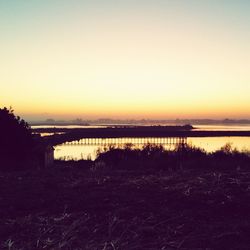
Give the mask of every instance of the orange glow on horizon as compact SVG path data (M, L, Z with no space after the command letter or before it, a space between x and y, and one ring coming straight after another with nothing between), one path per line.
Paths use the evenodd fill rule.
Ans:
M12 106L20 115L31 119L35 118L60 117L65 120L70 117L93 118L107 117L114 118L157 118L161 119L190 118L250 118L250 70L250 30L245 19L250 17L241 9L237 22L232 17L230 10L219 4L193 4L191 0L181 4L168 2L130 3L119 4L109 0L109 4L85 3L66 3L57 11L56 6L45 0L43 7L26 13L18 13L23 8L17 9L16 21L12 15L0 15L0 28L6 30L0 40L0 87L0 106Z

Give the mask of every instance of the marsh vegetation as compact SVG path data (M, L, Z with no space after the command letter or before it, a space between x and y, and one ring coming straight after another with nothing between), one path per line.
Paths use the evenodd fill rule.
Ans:
M239 152L228 145L213 154L209 154L199 149L191 147L180 147L170 152L165 150L160 146L146 145L142 150L134 149L129 146L122 149L110 148L104 152L100 152L96 161L56 161L54 167L50 169L7 172L0 174L0 242L2 249L117 249L205 249L209 248L218 249L247 249L250 245L249 235L250 227L250 162L249 154Z

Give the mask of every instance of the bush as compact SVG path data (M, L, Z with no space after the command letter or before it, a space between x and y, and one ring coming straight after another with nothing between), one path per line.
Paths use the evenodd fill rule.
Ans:
M229 168L237 168L249 166L250 156L248 152L242 152L237 149L238 148L233 148L231 143L226 143L225 145L221 147L221 148L210 155L214 163L223 167L224 168L228 169Z
M173 170L181 168L188 168L206 169L211 168L231 170L249 166L250 160L249 153L240 152L230 146L227 144L217 151L212 153L208 153L203 149L189 145L180 145L174 150L170 150L164 149L164 146L148 144L141 149L134 149L130 147L120 148L112 147L103 152L99 152L98 156L96 161L101 161L111 168L128 170L133 169L158 169Z
M3 170L15 169L26 168L28 160L32 150L33 142L32 137L31 130L28 124L22 119L18 116L14 116L14 111L12 108L8 109L5 107L2 109L0 109L0 169Z

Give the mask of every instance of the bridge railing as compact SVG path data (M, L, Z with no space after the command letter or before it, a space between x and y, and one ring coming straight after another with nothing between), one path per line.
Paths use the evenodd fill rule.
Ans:
M63 145L101 145L99 146L108 145L113 145L111 144L118 145L124 145L129 144L138 145L142 145L150 143L150 144L161 145L175 146L183 144L187 145L187 137L165 137L163 138L159 137L159 138L155 137L151 138L151 137L144 137L132 138L127 137L123 138L83 138L79 140L72 141L63 143Z

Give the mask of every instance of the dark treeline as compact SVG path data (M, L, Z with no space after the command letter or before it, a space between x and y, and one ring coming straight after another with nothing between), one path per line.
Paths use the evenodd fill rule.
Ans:
M12 169L25 168L29 163L31 157L31 153L34 147L34 142L32 136L31 130L28 124L22 119L18 116L15 116L13 108L7 109L6 107L0 110L0 169Z
M45 166L45 156L48 149L48 144L38 136L38 137L32 134L32 130L27 122L14 114L14 110L10 107L10 108L3 107L5 108L0 108L0 171L24 170L31 169L37 169Z
M227 144L215 152L209 153L202 149L188 145L180 145L174 150L167 150L162 146L147 144L142 149L132 148L129 144L123 148L110 147L102 151L100 149L96 161L100 163L95 166L117 169L124 169L137 170L135 169L176 170L182 168L215 169L227 170L244 168L250 166L250 151L242 152L232 148L231 144Z

